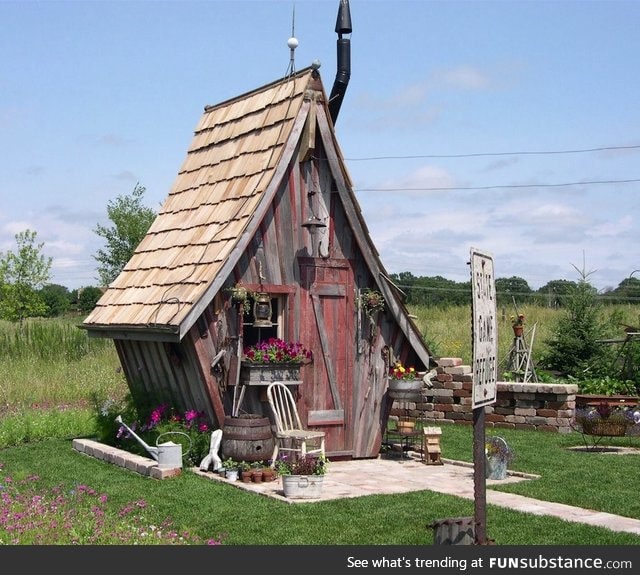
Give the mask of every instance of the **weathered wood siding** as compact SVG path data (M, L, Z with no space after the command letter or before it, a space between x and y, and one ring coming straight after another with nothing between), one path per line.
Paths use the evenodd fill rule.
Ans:
M205 110L179 176L155 223L130 262L85 323L92 336L113 338L130 387L140 406L148 400L169 400L178 408L204 411L213 426L223 428L226 415L231 415L242 349L242 316L224 289L240 283L251 290L286 296L284 339L301 342L314 351L314 362L301 370L302 382L296 399L305 426L325 430L328 455L359 458L377 456L391 405L385 392L389 362L397 357L419 369L424 367L418 358L428 362L428 352L385 273L362 216L334 134L319 73L312 70ZM385 311L378 314L372 327L356 306L361 288L379 288L387 303ZM254 412L270 416L263 390L253 389L245 405Z

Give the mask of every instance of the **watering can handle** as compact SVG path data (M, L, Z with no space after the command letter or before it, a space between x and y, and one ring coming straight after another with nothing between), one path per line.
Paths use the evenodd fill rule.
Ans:
M192 442L191 437L187 434L183 432L177 431L168 431L170 432L165 432L159 435L158 436L156 440L156 446L158 446L158 442L160 438L161 437L165 435L176 434L182 435L186 437L189 441L189 448L183 453L183 457L187 455L191 449L192 447Z

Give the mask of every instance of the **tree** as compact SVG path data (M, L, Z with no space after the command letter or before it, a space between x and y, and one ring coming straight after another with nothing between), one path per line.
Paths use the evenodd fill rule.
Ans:
M94 309L97 302L101 297L103 292L100 288L91 286L80 289L79 291L78 300L78 308L81 312L88 313Z
M121 195L108 203L107 209L108 217L114 225L110 228L98 224L94 231L106 240L106 249L100 249L94 257L100 264L98 268L99 280L104 287L116 279L126 264L131 258L135 250L146 234L156 216L155 210L143 205L142 201L146 188L136 183L133 192L129 195Z
M68 288L57 284L47 284L39 291L39 295L46 305L47 308L45 314L48 317L57 317L69 311L71 304L71 296Z
M547 345L549 350L541 361L543 367L559 371L579 380L589 376L607 375L610 362L606 357L606 351L600 341L606 334L606 327L600 315L601 306L597 298L597 290L588 282L589 272L577 269L581 277L575 286L568 286L567 294L562 297L562 314L558 317Z
M497 278L495 281L496 296L499 304L505 305L513 301L520 303L526 302L532 292L526 280L517 276L512 276L509 278Z
M44 243L35 244L37 233L28 229L15 235L17 247L17 253L9 251L0 259L0 317L12 321L21 323L26 318L45 314L47 308L45 303L36 290L40 289L49 279L52 258L46 257L41 253Z
M562 301L574 291L576 290L577 286L576 282L568 280L552 280L540 288L537 292L540 296L539 300L542 305L546 305L549 307L559 307L562 305Z

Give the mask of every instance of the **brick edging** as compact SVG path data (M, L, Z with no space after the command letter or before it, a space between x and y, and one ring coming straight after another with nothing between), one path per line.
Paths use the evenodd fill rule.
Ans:
M89 439L74 439L71 446L77 451L84 454L130 470L139 474L156 479L166 479L180 474L183 468L161 468L155 460Z

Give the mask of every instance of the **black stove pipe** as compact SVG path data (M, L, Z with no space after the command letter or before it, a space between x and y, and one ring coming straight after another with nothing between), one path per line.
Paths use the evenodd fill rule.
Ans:
M350 34L352 30L351 18L349 4L349 0L340 0L340 4L336 24L335 31L338 35L337 46L337 72L329 99L329 110L334 126L347 88L350 77L351 69L351 63L350 38L343 38L343 34Z

